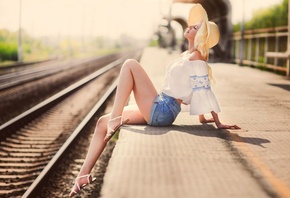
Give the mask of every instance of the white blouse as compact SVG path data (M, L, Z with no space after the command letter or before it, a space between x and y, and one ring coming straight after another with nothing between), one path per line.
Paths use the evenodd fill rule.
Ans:
M168 95L177 99L181 99L184 104L190 104L190 115L199 115L212 112L213 111L217 113L221 111L215 96L211 89L208 73L207 63L205 61L199 60L190 61L184 58L180 58L168 65L168 68L166 76L165 81L160 91Z

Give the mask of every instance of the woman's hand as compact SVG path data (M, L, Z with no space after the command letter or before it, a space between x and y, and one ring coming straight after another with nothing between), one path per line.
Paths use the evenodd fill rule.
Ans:
M205 115L199 115L199 119L200 123L210 123L215 122L214 119L214 118L207 119L203 116Z
M219 120L218 114L213 111L211 113L215 122L216 125L218 129L241 129L240 127L236 125L232 125L222 124ZM201 116L200 117L201 119Z
M221 123L217 125L218 129L241 129L239 126L235 125L231 125L221 124Z

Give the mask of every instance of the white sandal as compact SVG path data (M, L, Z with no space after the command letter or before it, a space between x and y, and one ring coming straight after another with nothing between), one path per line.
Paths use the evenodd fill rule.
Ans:
M86 186L90 184L95 181L96 181L96 178L93 178L92 177L91 174L85 174L87 175L80 176L75 179L75 183L78 189L77 192L74 187L76 186L74 184L73 189L70 194L70 197L72 197L76 195ZM88 182L84 184L81 185L81 187L78 183L78 180L82 178L83 178L86 177ZM93 179L91 181L90 178L91 178Z
M126 119L123 123L122 116L119 116L111 119L110 119L107 125L107 126L109 130L109 132L107 132L106 136L104 140L104 141L108 142L113 136L120 128L120 127L129 122L129 119ZM119 125L118 125L113 129L109 126L110 122L117 120L118 119L120 119L121 120Z

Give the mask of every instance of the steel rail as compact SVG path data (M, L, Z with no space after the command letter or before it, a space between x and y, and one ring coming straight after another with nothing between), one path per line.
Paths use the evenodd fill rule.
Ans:
M109 64L88 76L70 86L58 93L54 95L33 107L24 112L12 119L8 121L0 126L0 137L4 137L10 134L12 130L9 130L15 128L15 125L21 125L22 122L26 120L29 116L34 115L38 112L47 108L53 103L65 97L71 93L73 91L79 88L85 84L96 78L105 72L119 65L123 62L125 58L123 57Z
M91 110L83 120L74 131L72 134L58 151L38 176L31 185L22 196L22 198L35 197L39 191L40 188L47 178L58 164L60 160L64 155L68 149L79 135L83 129L103 104L116 88L118 79L116 79L102 97L98 102Z
M105 56L96 58L90 58L79 60L74 60L73 63L67 62L61 62L57 64L60 64L56 67L51 65L55 65L57 63L49 63L45 64L33 69L22 70L17 72L0 75L0 90L3 89L9 88L15 86L28 82L42 78L55 74L55 73L67 70L67 69L76 67L80 65L89 64L89 63L94 61L97 59L107 58L112 56L119 55L117 54L110 54ZM13 79L12 81L10 80Z
M47 110L85 85L91 81L97 78L104 73L120 65L130 56L139 57L141 50L137 50L125 53L124 53L122 57L108 64L97 71L84 78L78 82L70 86L58 93L42 102L5 123L0 126L0 139L3 137L9 137L15 133L15 130L18 130L29 122L37 117ZM63 158L70 147L70 145L74 144L79 136L83 127L89 122L91 118L98 110L112 93L115 89L117 85L117 79L105 93L102 97L86 117L79 125L74 131L64 144L59 145L57 149L53 152L53 156L44 163L41 169L43 172L37 173L38 177L34 181L30 181L31 186L27 189L23 195L23 197L34 197L35 193L42 187L42 184L46 182L47 177L56 166L59 160ZM9 149L6 151L9 152Z

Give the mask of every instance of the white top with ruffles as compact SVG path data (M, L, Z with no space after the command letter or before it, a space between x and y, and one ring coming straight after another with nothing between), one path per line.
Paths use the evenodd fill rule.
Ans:
M202 60L198 60L190 61L185 58L180 58L168 65L168 68L166 76L165 81L160 91L166 94L177 99L181 99L183 104L190 104L189 110L191 115L199 115L212 112L219 113L220 109L214 93L212 92L209 78L208 73L207 63Z

